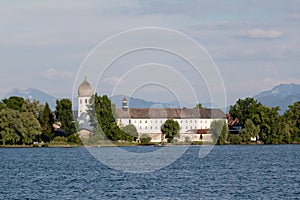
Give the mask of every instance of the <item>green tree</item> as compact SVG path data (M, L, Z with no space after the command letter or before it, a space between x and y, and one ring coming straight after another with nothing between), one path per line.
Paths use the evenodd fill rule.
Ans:
M221 145L226 143L228 139L228 133L229 135L228 127L226 123L227 122L224 122L222 130L220 136L218 140L218 144L219 144Z
M88 111L91 112L95 112L95 114L97 121L95 121L94 127L96 127L98 131L100 131L105 134L105 135L108 139L113 141L122 140L132 140L133 137L128 136L128 135L119 128L117 124L115 119L116 119L115 107L113 103L111 101L106 95L102 96L97 96L99 95L95 94L94 101L95 106L94 107L94 111ZM90 121L92 125L94 123Z
M230 108L229 112L233 118L238 118L241 126L244 127L247 119L251 119L256 124L257 122L258 124L260 120L259 117L259 110L262 105L262 104L252 98L251 98L247 97L249 98L243 99L245 100L239 99L234 106L230 106Z
M22 133L22 137L21 139L23 144L29 144L33 143L34 140L37 140L38 137L41 133L41 128L39 123L37 119L32 112L22 112L21 114L20 112L20 117L22 124L22 130L21 135Z
M130 124L126 126L121 128L128 136L133 138L133 139L135 142L138 137L138 133L136 127L132 124Z
M68 141L67 139L68 143L77 144L82 144L81 140L78 135L79 134L70 134L72 135L68 136Z
M56 117L56 120L60 121L62 126L61 128L65 131L67 137L68 136L77 132L75 122L73 121L72 102L68 99L64 99L60 100L57 100L56 103L56 109L55 113Z
M143 134L140 136L140 140L141 144L149 144L152 138L147 134Z
M230 111L229 111L233 118L238 118L239 122L243 129L245 128L247 120L251 120L254 125L253 127L254 129L259 128L259 138L263 143L270 144L279 142L279 137L276 131L278 124L280 121L280 116L278 112L280 108L276 107L269 108L271 107L264 106L259 102L251 98L247 98L243 100L239 99L235 105L230 107ZM243 142L248 142L249 134L257 131L255 130L250 131L249 125L247 129L243 131L241 136Z
M201 103L198 103L196 106L197 109L203 108Z
M210 134L212 134L213 142L219 144L224 144L227 138L227 130L224 126L226 125L227 126L225 121L223 120L215 120L213 121L212 122L209 131Z
M242 140L243 139L239 136L241 135L235 134L229 134L228 137L228 141L232 144L241 144Z
M179 134L180 127L178 122L173 120L174 119L168 119L164 124L163 123L161 127L161 131L165 136L165 137L169 143L173 140L173 138Z
M19 115L20 115L20 112L18 110L14 110L9 108L2 108L0 112L0 132L2 143L3 145L10 144L15 144L19 142L22 136L22 131L23 127L22 122Z
M284 117L286 124L290 127L290 131L289 131L291 136L291 140L294 142L300 142L300 102L295 102L294 104L289 106L289 109L285 112L283 117Z
M21 112L30 112L36 117L34 118L39 118L39 116L41 113L43 109L43 105L41 105L39 101L35 100L32 101L28 99L25 99L23 104L22 107Z
M257 137L260 130L259 126L257 126L253 123L251 119L247 119L245 124L245 128L241 131L241 136L242 142L249 143L251 141L251 137Z
M39 117L39 121L41 126L41 130L42 134L41 135L41 139L45 142L49 142L53 140L54 136L53 123L54 125L54 117L53 113L52 113L48 103L46 101L44 108Z
M14 96L10 97L8 99L4 99L3 102L4 103L5 103L8 108L15 110L22 111L23 104L25 104L25 100L21 97Z

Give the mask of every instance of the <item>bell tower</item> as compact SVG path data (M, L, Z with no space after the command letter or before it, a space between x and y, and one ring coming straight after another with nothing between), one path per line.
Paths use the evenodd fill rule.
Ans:
M87 114L87 111L90 100L93 94L93 90L91 85L87 80L86 76L85 76L83 81L80 85L78 89L78 118L79 118L84 114L88 115Z

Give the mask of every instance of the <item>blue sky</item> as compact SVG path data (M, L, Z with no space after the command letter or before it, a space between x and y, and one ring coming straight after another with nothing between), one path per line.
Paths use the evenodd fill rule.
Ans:
M95 46L109 37L122 31L140 27L160 27L173 29L181 32L193 38L204 47L211 56L218 67L224 82L228 103L232 103L239 98L243 98L271 88L280 83L300 83L299 61L300 57L300 1L258 0L250 0L238 1L234 0L218 1L214 0L206 1L115 1L60 1L56 0L48 1L7 1L3 0L0 4L0 56L1 64L0 85L0 96L4 96L8 91L14 88L36 88L58 97L71 97L77 72L84 59ZM115 66L116 71L111 71L101 85L99 91L105 92L105 88L111 87L119 81L122 74L116 72L119 66ZM151 88L145 91L148 95L144 94L142 89L136 94L147 99L167 101L168 96L151 94ZM201 101L208 101L204 98L199 97ZM83 78L84 74L80 74L79 80ZM173 81L172 76L168 80ZM188 97L183 101L189 101Z

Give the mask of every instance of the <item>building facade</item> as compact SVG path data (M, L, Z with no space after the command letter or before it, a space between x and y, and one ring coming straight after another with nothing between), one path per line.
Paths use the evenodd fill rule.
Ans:
M123 127L129 125L134 125L136 128L139 135L148 134L152 138L152 142L161 142L162 138L161 127L167 119L172 119L178 122L180 126L180 136L179 140L182 141L188 140L192 141L209 140L211 139L207 134L213 120L226 120L225 113L219 109L197 108L129 108L125 96L122 101L122 108L116 109L117 121L118 126ZM78 91L78 120L81 129L92 129L89 125L89 117L87 113L88 106L93 93L92 87L85 77L84 81L80 85Z
M120 109L116 109L116 113L118 117L117 122L119 126L125 126L131 124L135 126L139 134L148 134L152 138L152 142L161 142L161 126L165 123L167 119L172 119L175 121L177 121L180 126L180 138L178 138L179 141L183 141L187 140L194 141L198 141L202 140L204 135L207 134L213 120L225 120L226 118L225 114L222 110L218 109L198 108L130 108L124 109L124 107ZM205 140L211 140L206 136L204 136Z
M78 112L77 110L78 116L78 120L80 132L81 133L81 130L90 130L92 129L89 124L89 118L87 110L90 103L90 100L93 94L93 89L91 85L88 81L87 81L86 76L83 81L79 86L78 91ZM83 134L79 134L81 135Z

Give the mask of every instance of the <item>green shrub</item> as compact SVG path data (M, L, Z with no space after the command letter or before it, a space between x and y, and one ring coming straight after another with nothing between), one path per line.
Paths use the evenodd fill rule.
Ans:
M152 138L147 134L143 134L140 136L140 140L141 144L149 144Z

